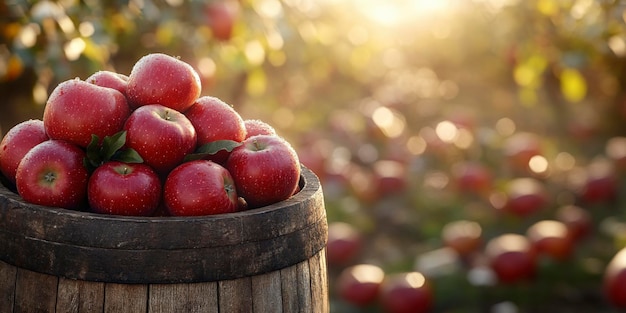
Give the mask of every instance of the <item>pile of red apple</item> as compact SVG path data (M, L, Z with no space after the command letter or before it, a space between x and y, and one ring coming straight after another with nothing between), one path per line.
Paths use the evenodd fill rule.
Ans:
M7 132L0 144L0 170L8 182L26 202L47 206L109 214L146 216L157 215L192 216L233 212L264 206L287 199L297 192L300 175L300 162L292 146L275 132L272 126L260 120L244 120L233 107L216 97L202 96L199 76L190 65L175 57L156 53L144 56L136 62L128 76L109 71L98 71L85 80L71 79L58 84L47 100L42 120L28 120L16 125Z

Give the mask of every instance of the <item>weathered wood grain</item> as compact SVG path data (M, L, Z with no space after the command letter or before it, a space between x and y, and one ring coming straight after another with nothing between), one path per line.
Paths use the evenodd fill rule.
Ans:
M148 285L144 284L126 284L109 283L105 284L104 313L126 313L147 312L148 294Z
M188 284L188 305L190 313L219 313L218 292L218 282L207 282L205 283L192 283Z
M189 290L188 284L153 284L149 286L149 293L148 295L149 299L148 312L153 313L182 312L188 312L187 303L188 290Z
M16 313L55 312L57 292L58 278L54 276L38 273L28 270L22 269L18 269L15 287L15 304L13 312Z
M318 313L313 310L312 301L311 278L310 268L308 260L297 264L297 286L296 286L299 302L300 303L299 312L308 313Z
M104 289L105 285L104 283L75 280L63 278L59 278L57 298L56 308L56 312L79 313L102 312L104 307Z
M251 278L249 277L242 278L231 280L227 280L218 282L218 295L220 312L239 313L253 313L252 296L252 291Z
M284 290L282 294L282 304L283 312L292 312L296 313L301 312L300 308L301 304L298 294L298 284L297 265L293 265L280 270L281 284L281 289Z
M8 264L4 262L0 261L0 308L4 308L8 312L13 312L13 308L15 300L15 290L17 275L17 267Z
M284 311L282 297L283 292L281 284L280 270L268 273L254 276L251 277L252 285L253 312L268 312L280 313L287 312L289 311ZM289 293L289 290L285 290L285 293Z
M311 284L312 306L314 312L322 312L326 313L330 311L327 294L328 294L327 277L327 273L325 261L325 254L323 249L322 251L309 259L309 263L311 279Z

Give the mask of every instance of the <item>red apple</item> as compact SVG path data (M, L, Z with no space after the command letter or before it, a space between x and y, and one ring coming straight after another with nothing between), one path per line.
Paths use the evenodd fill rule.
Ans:
M208 215L237 212L239 203L237 193L232 177L226 169L218 164L207 160L197 160L184 163L173 170L166 179L164 186L164 201L169 212L175 216L191 216Z
M570 257L574 249L574 243L566 225L560 221L550 220L542 220L535 223L528 228L526 235L530 242L534 247L535 251L540 255L544 255L556 261L564 261Z
M248 119L244 120L244 124L246 131L246 139L253 136L258 135L276 135L275 129L269 124L261 120L255 119Z
M328 227L328 237L326 249L326 255L329 266L344 266L355 260L357 255L360 253L363 243L363 239L361 234L353 225L343 222L331 222Z
M92 134L96 135L101 139L106 136L110 136L120 131L130 112L126 99L123 94L116 90L110 88L102 87L77 79L61 82L52 92L46 104L43 115L43 120L46 132L51 139L65 140L85 148L92 140Z
M476 162L467 161L454 164L452 168L452 174L456 188L460 191L469 193L484 194L492 189L492 174L488 168L480 163Z
M229 105L218 98L207 96L203 96L196 100L194 104L184 113L196 130L198 146L221 140L229 140L237 142L244 141L246 134L243 118ZM224 149L209 157L209 159L217 163L224 164L230 153Z
M380 302L384 312L389 313L417 313L430 312L433 305L434 292L424 275L419 272L407 272L388 275L384 280L381 286L380 293Z
M199 76L192 66L184 62L179 59L165 54L157 53L153 53L145 56L138 60L133 67L128 79L127 93L131 106L134 108L145 105L158 104L168 107L180 112L183 112L193 105L194 101L198 98L201 92L201 84Z
M47 140L32 148L24 157L17 168L16 179L17 190L24 200L30 203L53 207L59 207L69 209L78 209L86 202L88 173L82 162L86 154L77 146L63 140Z
M24 155L35 146L49 139L45 131L43 122L41 120L31 119L20 123L12 127L5 135L0 143L0 171L11 183L15 184L17 168Z
M408 185L407 168L405 164L401 162L392 160L378 160L372 165L373 171L373 177L375 181L375 187L381 196L388 196L400 194L405 191Z
M351 162L342 165L341 173L331 174L339 178L346 179L351 193L362 203L371 204L378 202L382 195L378 188L378 181L370 168L353 162Z
M488 242L485 249L485 253L491 268L495 273L500 283L508 284L530 279L534 276L537 264L536 257L536 253L533 246L527 238L518 234L507 233L493 238Z
M228 41L232 37L232 33L235 21L239 11L239 2L232 0L218 0L216 1L212 1L208 3L205 9L205 13L208 20L208 24L212 32L213 37L221 41Z
M359 264L344 269L337 278L336 289L338 296L345 301L355 306L362 307L369 305L376 301L379 295L380 286L384 279L385 275L384 271L378 266L370 264Z
M506 194L507 199L504 208L505 211L521 217L528 216L544 208L548 203L548 196L546 192L543 183L536 179L527 177L523 178L516 178L510 181L507 187Z
M127 147L134 149L143 159L145 163L153 168L161 175L165 175L170 171L181 163L186 155L194 151L196 144L197 136L194 128L190 121L181 113L173 109L160 105L147 105L140 107L133 112L125 123L124 128L127 132L126 137L126 143Z
M144 164L132 163L126 163L115 161L109 161L96 168L89 178L88 185L88 200L90 207L94 212L117 215L136 216L149 216L156 210L159 205L161 197L161 183L159 178L152 168Z
M607 142L605 146L605 153L609 159L613 161L617 169L622 171L626 170L626 137L620 136L611 137Z
M103 70L94 73L85 80L86 82L103 87L111 88L116 90L126 96L127 92L126 93L128 82L128 76L119 73L108 71Z
M618 178L616 174L616 169L614 164L608 160L603 158L599 158L592 161L586 168L586 175L584 183L579 193L580 198L586 203L601 203L611 201L617 197L618 191Z
M482 228L477 222L465 220L451 221L443 226L441 237L442 235L442 240L445 246L449 247L456 251L461 256L468 256L478 250L482 244Z
M521 171L527 171L530 159L536 155L541 155L542 149L541 140L537 134L528 132L519 132L512 135L505 140L503 148L503 152L509 163L514 168Z
M593 222L591 214L586 210L578 206L572 205L564 205L566 206L559 207L556 212L556 219L561 222L565 224L572 239L579 240L585 237L590 233L593 226Z
M298 157L292 146L280 136L258 135L244 140L241 145L232 150L225 166L233 176L237 191L246 201L250 208L260 207L284 200L293 195L298 186L300 175L300 165Z
M626 248L621 248L613 257L605 269L603 280L603 293L610 303L615 306L621 308L626 308Z

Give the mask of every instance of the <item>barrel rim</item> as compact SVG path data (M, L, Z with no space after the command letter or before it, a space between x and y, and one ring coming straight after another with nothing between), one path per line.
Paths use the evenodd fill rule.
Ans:
M322 187L316 175L309 169L302 165L301 168L301 175L299 185L301 190L288 199L262 207L236 212L199 216L133 216L113 215L91 212L74 210L55 207L49 207L25 202L18 194L10 190L4 185L0 183L0 198L5 197L17 202L26 207L39 208L47 210L52 213L62 214L66 214L70 216L79 216L82 218L90 218L95 220L112 221L144 222L161 223L171 223L192 220L198 221L224 219L232 218L240 216L246 216L258 214L279 209L287 202L303 200Z

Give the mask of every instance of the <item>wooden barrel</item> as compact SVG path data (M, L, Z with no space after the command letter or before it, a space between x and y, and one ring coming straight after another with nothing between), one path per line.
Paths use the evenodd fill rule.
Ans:
M318 178L310 170L303 168L300 184L301 191L289 199L266 207L236 213L201 217L133 217L111 216L45 207L26 203L12 191L0 185L0 312L253 312L257 313L329 312L325 247L327 236L327 223L322 191Z

